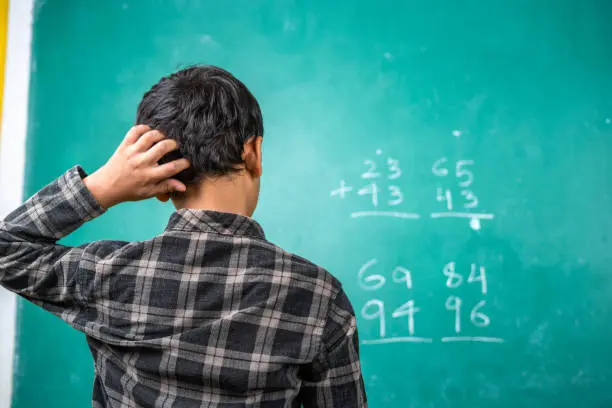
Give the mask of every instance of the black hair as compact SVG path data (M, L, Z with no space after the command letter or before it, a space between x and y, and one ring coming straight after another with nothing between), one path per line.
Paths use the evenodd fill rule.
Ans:
M193 66L164 77L147 92L138 106L137 123L147 125L164 133L166 137L176 140L180 150L167 155L159 163L176 159L182 155L190 161L191 167L174 177L188 183L196 181L200 176L221 176L234 172L241 163L244 143L253 136L263 136L263 119L258 102L245 85L226 70L213 66Z

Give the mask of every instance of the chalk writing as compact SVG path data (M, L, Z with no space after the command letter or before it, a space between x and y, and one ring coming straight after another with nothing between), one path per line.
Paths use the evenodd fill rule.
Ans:
M358 286L366 292L378 294L373 298L368 300L363 304L360 314L366 323L374 322L376 338L362 340L363 345L370 345L407 342L418 343L431 343L438 340L445 343L469 342L476 343L504 343L502 338L484 335L468 336L462 334L469 325L469 332L487 329L491 324L491 318L488 313L486 299L466 302L457 294L447 295L443 307L449 314L449 328L454 335L436 339L431 336L422 336L423 333L417 333L417 322L426 311L417 305L418 299L413 298L412 291L416 279L412 271L405 266L399 265L387 271L381 268L378 259L373 258L363 264L357 274ZM461 268L454 260L441 267L446 288L453 291L460 291L468 287L475 287L484 298L487 294L488 290L487 270L485 266L473 263ZM384 300L385 289L389 284L394 287L393 307L388 311L386 303L391 302ZM397 299L398 288L404 288L407 297L402 300ZM398 321L394 325L393 335L389 336L389 328L392 321Z
M334 198L342 200L349 199L361 207L350 213L350 218L379 217L396 218L408 220L418 220L422 218L437 219L468 219L470 228L480 231L481 225L481 220L491 220L495 217L493 213L479 211L481 203L473 187L476 178L474 171L476 164L473 159L461 159L452 161L445 157L441 157L433 161L431 172L438 184L435 188L435 202L441 204L442 208L427 214L399 210L411 197L406 195L403 190L402 181L403 172L400 161L394 157L383 155L383 149L376 149L375 155L363 161L364 169L353 184L341 179L339 185L331 190L329 195ZM362 199L350 198L357 197Z
M494 335L495 327L493 323L495 311L487 302L491 277L495 280L495 272L490 275L486 265L477 262L463 263L447 260L433 270L414 269L409 265L388 264L378 258L370 258L357 271L357 283L365 298L359 309L359 324L366 327L366 336L361 340L363 345L380 345L398 343L479 343L502 344L505 340ZM328 190L331 200L343 200L353 207L349 213L350 219L376 217L425 222L455 222L468 220L470 229L479 231L484 223L495 219L495 213L484 210L482 201L478 194L478 162L468 156L442 156L431 160L431 168L416 174L426 174L428 181L421 192L413 193L405 179L407 173L395 153L390 155L380 147L356 164L363 167L354 171L353 176L347 175ZM422 278L441 282L439 288L425 295L414 291ZM455 128L451 133L456 139L470 133ZM436 335L430 332L437 324L443 329ZM418 204L426 210L409 211ZM427 316L435 316L436 321L422 324L432 318Z

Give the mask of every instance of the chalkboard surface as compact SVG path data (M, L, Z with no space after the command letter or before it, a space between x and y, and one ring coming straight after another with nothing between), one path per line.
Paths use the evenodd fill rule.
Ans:
M611 407L612 403L612 3L593 0L465 1L249 1L128 0L112 1L50 0L36 2L26 189L29 195L77 162L92 171L105 162L132 123L140 96L161 76L190 63L210 63L225 67L242 79L260 100L265 120L263 193L257 216L272 241L326 267L342 281L358 314L364 374L371 407ZM56 319L24 302L20 304L14 396L14 408L88 406L94 367L83 337ZM65 240L68 245L99 239L145 240L161 231L172 208L152 202L119 206Z

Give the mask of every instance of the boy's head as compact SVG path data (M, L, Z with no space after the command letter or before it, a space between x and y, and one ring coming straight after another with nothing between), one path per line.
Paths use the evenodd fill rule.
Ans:
M258 102L243 83L228 72L220 68L212 66L196 66L181 70L163 78L146 93L138 107L136 124L145 124L164 133L167 137L178 141L180 154L191 162L191 167L175 177L187 184L188 189L194 189L207 181L229 178L248 178L240 183L240 193L247 199L254 212L259 192L259 179L261 175L261 143L263 135L263 120ZM164 157L163 162L177 158L179 151L173 156Z

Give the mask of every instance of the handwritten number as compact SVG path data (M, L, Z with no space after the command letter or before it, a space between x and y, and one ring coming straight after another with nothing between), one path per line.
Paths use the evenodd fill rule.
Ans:
M376 172L376 163L373 161L368 159L364 161L364 164L370 168L367 171L363 173L361 177L365 179L379 178L380 174L381 173Z
M384 303L377 299L372 299L365 304L362 309L361 313L364 318L368 320L379 319L379 337L384 338L386 334L386 326L384 310Z

